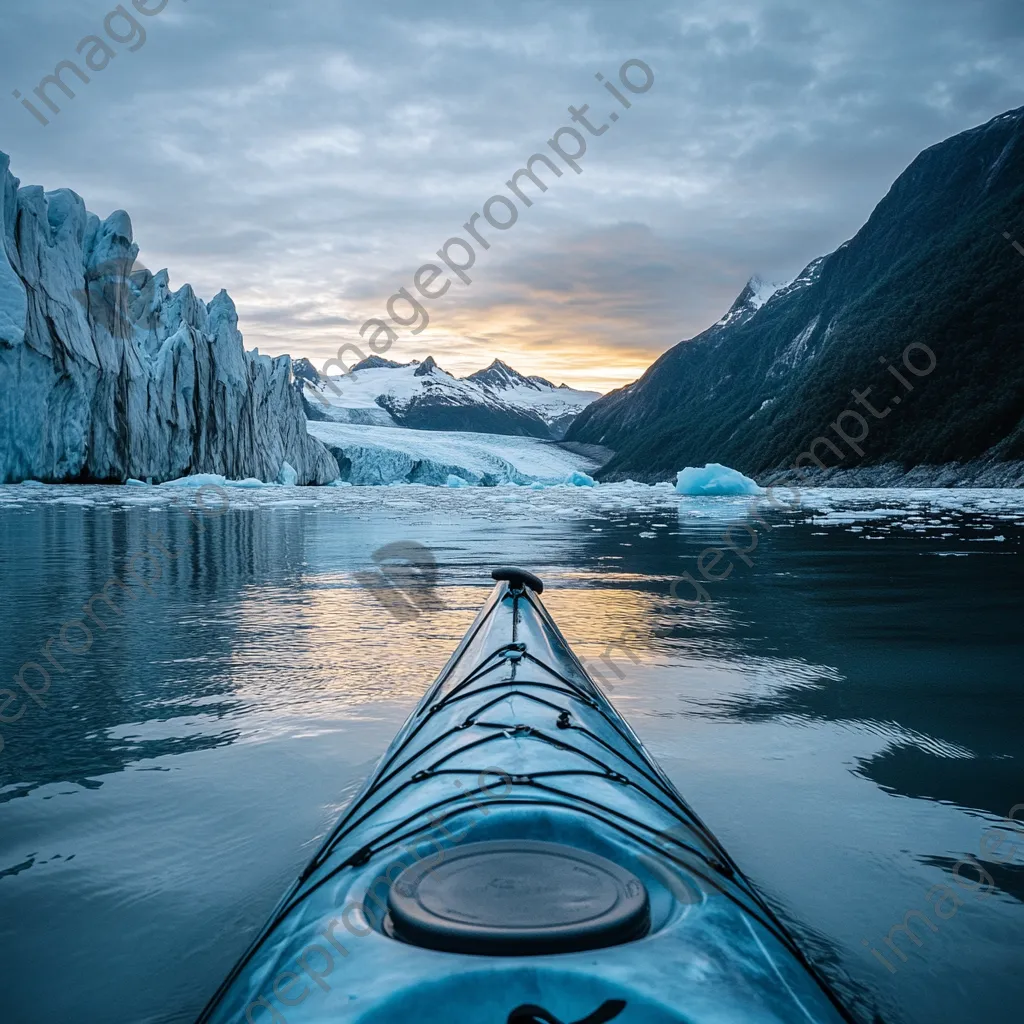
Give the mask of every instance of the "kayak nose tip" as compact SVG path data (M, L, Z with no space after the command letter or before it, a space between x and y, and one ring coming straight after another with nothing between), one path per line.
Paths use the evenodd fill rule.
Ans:
M500 567L493 570L491 576L497 582L507 581L512 589L522 589L525 585L539 595L543 593L544 585L541 579L529 571L514 567Z

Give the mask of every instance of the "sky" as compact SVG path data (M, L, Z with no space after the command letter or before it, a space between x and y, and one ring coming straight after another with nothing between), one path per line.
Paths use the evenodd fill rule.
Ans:
M896 178L921 150L1024 103L1024 7L1019 0L747 0L537 2L260 0L136 0L151 16L126 6L146 34L116 15L111 0L40 0L4 9L0 45L0 146L23 185L74 189L101 218L120 208L129 211L142 265L169 269L173 288L189 282L207 302L224 287L236 302L247 347L311 358L318 369L349 341L371 354L358 329L370 317L387 317L387 302L402 287L414 294L413 274L454 236L472 240L463 226L495 194L515 199L505 184L533 153L545 152L563 172L559 178L538 163L547 192L521 182L533 205L515 200L516 223L504 230L474 221L490 248L477 244L468 284L442 266L451 285L439 299L421 300L430 322L418 335L405 326L386 355L403 362L432 355L442 367L461 376L500 358L523 372L603 392L630 382L664 351L720 319L753 274L782 283L856 233ZM88 85L65 73L75 99L49 89L61 112L45 109L32 91L59 61L93 56ZM576 172L547 144L563 126L577 129L587 143ZM644 62L654 78L647 92L629 92L619 78L626 61ZM568 108L585 105L598 136L572 121ZM11 91L35 100L51 122L42 126ZM76 54L80 39L103 36L112 58L89 45ZM647 74L634 63L627 76L642 87ZM496 219L512 216L500 200L489 208ZM562 132L559 145L570 155L578 142ZM627 108L604 85L611 82L631 105Z

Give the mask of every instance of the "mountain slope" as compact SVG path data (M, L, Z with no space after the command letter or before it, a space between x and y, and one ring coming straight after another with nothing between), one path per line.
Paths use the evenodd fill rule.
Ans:
M988 457L1005 460L1024 458L1024 260L1004 236L1024 237L1024 111L1023 107L926 150L904 172L858 234L830 255L817 259L792 283L758 306L758 288L749 286L723 320L692 340L680 343L653 364L640 380L593 403L572 424L567 439L610 446L618 453L601 471L602 478L665 479L682 466L722 461L750 474L788 467L817 437L828 436L840 454L821 444L815 450L825 466L897 462L907 467ZM870 428L859 455L830 427L847 408L863 415ZM935 370L918 379L900 363L909 345L927 345L936 356ZM889 360L915 388L909 393L879 360ZM857 403L852 390L864 396L867 388L879 419ZM921 369L930 359L917 347L908 356ZM851 416L841 423L854 437L863 430Z
M0 483L27 479L91 482L121 481L133 477L160 481L197 472L275 480L286 461L296 469L299 483L323 483L338 477L338 465L322 444L308 436L300 398L290 384L291 366L287 355L274 359L244 350L234 305L224 290L207 305L187 285L172 294L166 272L130 271L138 252L128 215L119 210L102 222L69 190L45 192L39 187L20 188L5 154L0 154Z
M419 429L491 433L559 440L578 413L599 395L558 386L538 377L526 377L499 360L465 378L457 378L441 369L429 355L422 363L415 361L405 365L373 356L356 365L349 374L324 380L305 360L298 368L309 419L379 426L401 426Z

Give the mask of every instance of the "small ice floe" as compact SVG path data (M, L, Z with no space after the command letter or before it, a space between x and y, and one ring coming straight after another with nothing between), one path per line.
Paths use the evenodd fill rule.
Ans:
M254 478L247 478L240 480L229 479L219 474L207 474L195 474L168 481L158 486L167 487L192 487L196 488L218 486L223 487L258 488L279 486Z
M470 482L460 476L453 474L449 474L447 477L446 486L450 488L465 488L471 486Z
M757 495L763 493L755 481L735 470L720 464L706 464L703 468L688 467L678 472L675 489L679 494L695 496L718 496Z
M578 487L597 487L597 481L587 474L581 471L573 471L564 478L563 483L566 485Z

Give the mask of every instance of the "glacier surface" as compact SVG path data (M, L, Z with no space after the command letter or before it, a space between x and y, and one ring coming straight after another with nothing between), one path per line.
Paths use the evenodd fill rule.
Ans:
M487 486L510 483L524 485L537 484L551 486L565 483L586 487L599 463L561 447L556 442L517 436L372 426L324 421L308 421L309 432L323 443L337 460L342 480L359 485L385 485L397 483L419 483L442 487Z
M131 270L138 254L128 214L118 210L103 221L87 211L81 197L66 188L48 193L38 186L21 188L9 170L9 157L0 152L0 483L36 478L50 482L164 481L200 473L272 481L293 477L297 483L327 483L339 475L336 463L323 446L307 434L301 396L293 384L289 356L273 358L245 351L233 301L223 290L208 304L199 299L188 284L172 293L166 271Z

